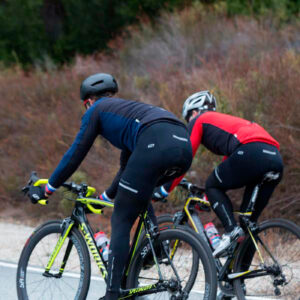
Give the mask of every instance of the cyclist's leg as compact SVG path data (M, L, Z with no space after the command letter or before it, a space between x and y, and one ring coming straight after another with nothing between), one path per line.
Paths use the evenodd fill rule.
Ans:
M280 175L278 179L270 181L264 182L260 188L257 197L253 212L250 220L256 223L264 208L266 207L273 192L281 180L283 171L283 164L282 159L279 152L269 145L264 145L266 151L261 153L265 156L272 156L268 159L265 159L266 163L265 165L265 169L262 175L270 171L278 172ZM241 205L240 211L246 211L248 206L256 183L246 186L244 194L243 201ZM244 259L243 264L244 270L248 270L249 267L255 252L255 247L252 242L248 247L246 255L244 255Z
M256 155L258 158L258 162L260 167L258 169L259 173L257 174L257 178L248 184L246 186L244 194L243 201L241 205L241 211L245 211L249 204L255 185L261 182L265 174L270 171L275 172L280 174L279 178L275 180L270 181L266 181L261 185L256 201L253 214L252 213L251 220L256 221L267 204L274 190L280 181L282 177L283 169L283 162L280 154L276 147L268 144L262 143L254 143L257 144Z
M107 299L116 299L120 285L122 273L127 257L129 250L129 238L130 230L139 213L147 208L150 199L154 188L161 175L169 168L175 166L181 167L182 173L187 171L190 166L192 159L192 152L187 131L182 127L177 125L165 123L161 124L157 123L144 130L139 136L136 148L132 154L122 175L119 185L117 195L115 201L115 206L112 218L111 252L109 258L109 273ZM173 133L187 140L176 139L172 138Z
M260 188L259 193L258 193L253 213L251 217L251 221L257 221L263 210L267 205L272 194L276 187L279 183L282 177L282 175L277 179L269 182L265 182ZM253 190L256 185L257 184L252 184L246 186L242 203L240 209L241 212L246 211L247 207L248 207L251 196L252 196Z
M207 197L211 204L212 208L222 223L224 227L226 232L230 232L237 225L233 213L233 207L231 201L226 193L227 190L239 188L244 186L247 181L247 179L245 175L244 168L239 168L241 165L239 157L233 154L223 162L211 173L206 182L206 186L205 188Z
M272 170L275 171L282 169L282 161L279 152L274 146L263 143L256 142L242 145L214 170L214 171L208 178L206 184L206 192L208 199L211 203L213 209L221 221L227 232L232 230L236 224L233 214L231 202L225 192L230 189L236 189L244 186L248 186L247 195L250 193L251 187L253 188L255 184L261 181L265 173ZM262 197L269 193L266 189L261 195ZM264 207L263 203L259 203L258 206ZM268 153L276 153L276 155L270 154Z
M224 227L226 232L223 237L221 242L218 247L214 252L214 256L219 256L223 254L227 248L231 245L232 241L237 240L243 236L243 231L236 223L234 218L232 206L230 200L225 192L229 189L234 189L260 182L262 179L265 173L275 168L276 164L274 159L277 155L278 151L274 146L258 142L240 145L229 157L229 158L219 165L209 177L206 183L206 193L209 201L211 202L212 208L220 219ZM271 157L266 157L267 155Z
M139 180L134 180L133 185L131 180L130 172L124 172L123 180L119 182L123 185L122 182L130 183L130 187L124 183L125 187L119 186L117 195L115 201L115 206L111 221L111 225L112 229L111 234L111 241L110 246L111 252L109 258L109 275L107 299L117 299L118 291L119 291L122 274L129 250L129 245L130 231L136 218L138 217L139 213L143 211L147 205L153 189L155 185L154 176L149 176L147 184L143 184L143 179L146 177L139 175ZM135 191L138 191L139 197L136 195ZM133 191L127 189L127 187L133 190ZM138 181L142 179L142 183Z

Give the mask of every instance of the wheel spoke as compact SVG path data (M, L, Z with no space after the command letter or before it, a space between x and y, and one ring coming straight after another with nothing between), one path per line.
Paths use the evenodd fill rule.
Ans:
M235 272L261 269L266 271L268 275L251 278L239 279L235 281L235 287L242 294L244 284L247 296L271 297L271 299L294 300L300 295L300 286L299 282L300 274L300 234L296 226L288 225L284 222L277 221L278 223L270 221L269 226L267 222L259 233L258 245L263 259L263 264L256 250L253 256L253 247L250 240L245 244L243 252L241 251L243 258L239 257L239 265ZM249 257L252 258L251 265L249 262ZM244 299L242 295L240 299Z
M18 284L18 289L19 299L27 299L31 300L38 299L48 300L53 299L74 299L76 295L82 295L86 296L90 277L90 263L88 250L84 245L84 240L76 228L65 241L56 258L50 270L49 274L44 274L45 268L48 263L57 242L61 234L60 222L43 225L31 238L25 249L25 252L20 259L19 268L25 272L26 276L21 278L27 278L24 282L26 289L20 289ZM64 273L59 278L59 271L66 252L67 245L69 244L69 240L73 242L73 246L64 269ZM17 272L18 276L23 272ZM18 283L21 280L17 278Z

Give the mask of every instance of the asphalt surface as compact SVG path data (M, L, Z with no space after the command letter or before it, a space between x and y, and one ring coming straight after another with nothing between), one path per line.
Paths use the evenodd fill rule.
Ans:
M0 261L0 300L17 300L16 283L16 272L17 266L15 263L11 263ZM94 276L92 276L88 295L87 300L96 300L103 296L105 291L105 285L103 280ZM64 289L63 294L65 295L64 299L73 299L68 293L68 289ZM70 279L70 284L72 283L72 279ZM39 300L41 299L36 299Z
M0 260L0 300L17 300L16 283L16 276L17 264ZM102 278L92 275L88 295L86 299L89 300L97 300L104 295L105 291L105 284ZM76 280L76 274L74 275L70 274L67 284L66 288L63 289L62 288L58 298L54 296L53 298L58 300L65 299L71 300L74 296L71 295L72 291L72 282ZM203 293L200 291L194 291L189 295L189 300L203 300ZM151 296L140 297L140 300L156 300L155 294ZM254 297L248 297L247 300L272 300L268 298ZM35 299L29 299L32 300L41 300L39 296ZM37 287L43 288L42 284Z
M17 300L16 283L16 276L17 264L3 261L0 261L0 300ZM104 281L100 278L92 275L89 292L86 300L96 300L103 296L105 292L105 285ZM71 299L73 298L70 293L72 292L70 288L65 288L61 293L65 296L61 298L67 299ZM195 292L190 295L189 300L201 300L202 298L201 293ZM154 300L156 296L148 297L142 297L141 300ZM72 285L72 278L70 278L68 284L68 285ZM43 286L41 285L38 287L43 288ZM35 300L40 300L39 298Z

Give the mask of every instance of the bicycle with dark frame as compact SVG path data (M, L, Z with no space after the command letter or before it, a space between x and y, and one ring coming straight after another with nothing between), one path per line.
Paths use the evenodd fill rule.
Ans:
M37 228L28 239L24 247L19 260L16 279L18 299L86 299L90 283L91 270L89 250L96 263L104 281L107 281L107 263L95 243L94 234L86 216L87 212L101 214L105 207L113 208L114 204L110 201L101 200L91 196L95 193L95 189L85 184L77 184L73 182L65 182L62 187L76 195L76 199L71 199L75 204L71 216L61 220L48 221ZM202 280L205 299L214 300L216 295L216 271L212 256L209 252L206 243L199 241L197 235L186 232L178 228L158 231L148 216L146 212L141 214L132 243L126 266L123 273L122 287L119 299L135 299L144 295L156 294L155 299L187 299L198 275ZM47 183L48 179L39 179L34 171L28 183L23 189L26 194L31 186L37 186ZM49 200L38 200L39 204L46 205ZM146 232L146 238L141 240L141 231ZM153 263L146 267L146 261L153 261ZM148 276L143 276L146 271ZM172 251L175 247L177 251Z
M268 297L268 299L300 300L300 228L293 222L283 219L270 219L258 224L250 221L250 217L253 211L257 195L261 185L266 181L273 180L274 174L270 172L264 175L262 183L256 185L253 191L249 205L245 212L236 212L239 216L241 226L245 229L246 237L242 243L235 242L228 250L225 257L221 258L215 258L215 262L218 275L218 282L220 290L217 299L220 300L231 299L236 296L239 300L250 299L249 296L257 296ZM201 220L199 212L210 212L210 204L205 198L205 189L197 186L184 179L178 185L189 192L183 209L173 215L163 215L158 217L158 223L160 227L166 224L189 226L187 230L197 232L201 240L205 241L212 252L213 249L210 243Z

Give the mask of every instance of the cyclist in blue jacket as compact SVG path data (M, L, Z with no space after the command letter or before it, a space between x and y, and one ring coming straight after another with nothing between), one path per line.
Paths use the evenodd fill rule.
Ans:
M112 228L108 272L108 282L106 294L103 299L118 299L122 273L129 251L129 237L131 228L139 213L148 207L154 188L186 172L190 167L192 160L192 150L188 132L185 126L176 116L162 108L140 102L126 100L112 97L118 90L118 85L114 77L108 74L98 73L88 77L81 83L80 94L81 98L87 110L83 116L80 130L71 146L64 156L51 176L47 185L39 189L38 196L42 199L49 196L67 180L79 166L88 152L97 136L101 135L113 145L121 150L121 167L111 187L101 197L115 197L115 206L111 221Z

